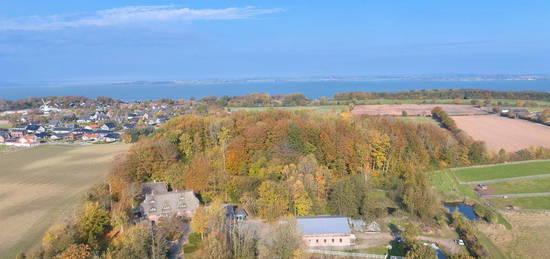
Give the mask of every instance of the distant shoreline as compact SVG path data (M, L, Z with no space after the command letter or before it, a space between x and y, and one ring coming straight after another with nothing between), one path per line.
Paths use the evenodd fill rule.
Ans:
M207 96L242 96L252 93L264 92L271 95L297 93L302 93L310 98L331 97L336 93L347 92L393 92L429 89L475 89L509 91L529 91L550 92L550 80L514 80L450 81L420 80L416 79L408 80L387 80L374 81L346 81L336 80L314 81L291 81L255 82L247 81L243 82L207 83L175 83L171 81L122 83L58 85L53 84L47 85L16 85L9 87L0 87L0 98L15 100L39 96L82 96L93 98L100 96L106 96L127 101L159 99L164 98L180 99L201 98Z

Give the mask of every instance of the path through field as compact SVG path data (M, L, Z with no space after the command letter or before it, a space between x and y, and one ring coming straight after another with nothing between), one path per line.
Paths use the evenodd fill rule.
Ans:
M550 148L550 127L524 120L507 118L495 115L486 115L482 116L452 116L456 122L458 127L466 132L475 139L485 141L489 149L497 153L502 147L507 151L516 151L533 146L542 146Z
M20 250L28 250L39 244L44 232L54 223L70 215L75 207L82 199L87 190L103 180L115 156L127 150L130 145L120 144L111 145L71 146L41 146L12 153L0 155L0 255L4 258L12 258Z

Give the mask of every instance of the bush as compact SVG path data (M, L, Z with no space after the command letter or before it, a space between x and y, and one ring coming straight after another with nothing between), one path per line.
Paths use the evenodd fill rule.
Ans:
M497 216L495 211L494 211L490 208L484 205L478 203L473 206L475 212L478 217L482 218L486 221L490 223L496 223L497 221Z

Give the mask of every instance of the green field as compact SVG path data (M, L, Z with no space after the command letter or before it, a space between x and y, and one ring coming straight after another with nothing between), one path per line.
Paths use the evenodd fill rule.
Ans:
M495 199L490 200L493 205L500 209L506 209L507 205L511 205L520 209L541 210L550 210L550 197L523 197L519 198L511 198L503 199L505 198Z
M545 174L550 174L550 161L537 161L531 162L509 164L486 167L475 167L456 170L453 172L459 180L467 182L472 181L479 181L506 178L527 176Z
M461 185L452 171L447 170L443 171L433 172L429 174L429 178L430 184L436 188L442 196L443 200L451 202L452 201L458 201L466 199L464 198L475 199L479 199L475 192L470 186L466 185Z
M492 194L508 194L531 193L546 192L550 192L550 177L546 178L539 178L519 180L510 181L504 182L492 183L488 184Z
M47 229L53 224L71 215L75 208L82 200L87 190L103 180L112 162L114 156L123 152L128 149L129 145L121 144L106 145L74 146L46 145L0 155L0 254L5 258L13 258L18 251L31 249L40 243L41 238Z

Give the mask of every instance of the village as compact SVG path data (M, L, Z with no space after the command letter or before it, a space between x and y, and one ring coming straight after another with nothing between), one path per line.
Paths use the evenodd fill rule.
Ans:
M0 144L17 147L32 147L47 143L52 144L78 144L101 143L114 143L122 141L125 134L131 132L150 131L162 125L172 118L191 111L188 104L145 103L139 102L128 103L120 101L109 104L86 103L74 104L62 108L58 105L42 99L42 105L37 109L25 109L0 112L0 123L5 126L0 128ZM127 142L132 142L130 135Z

